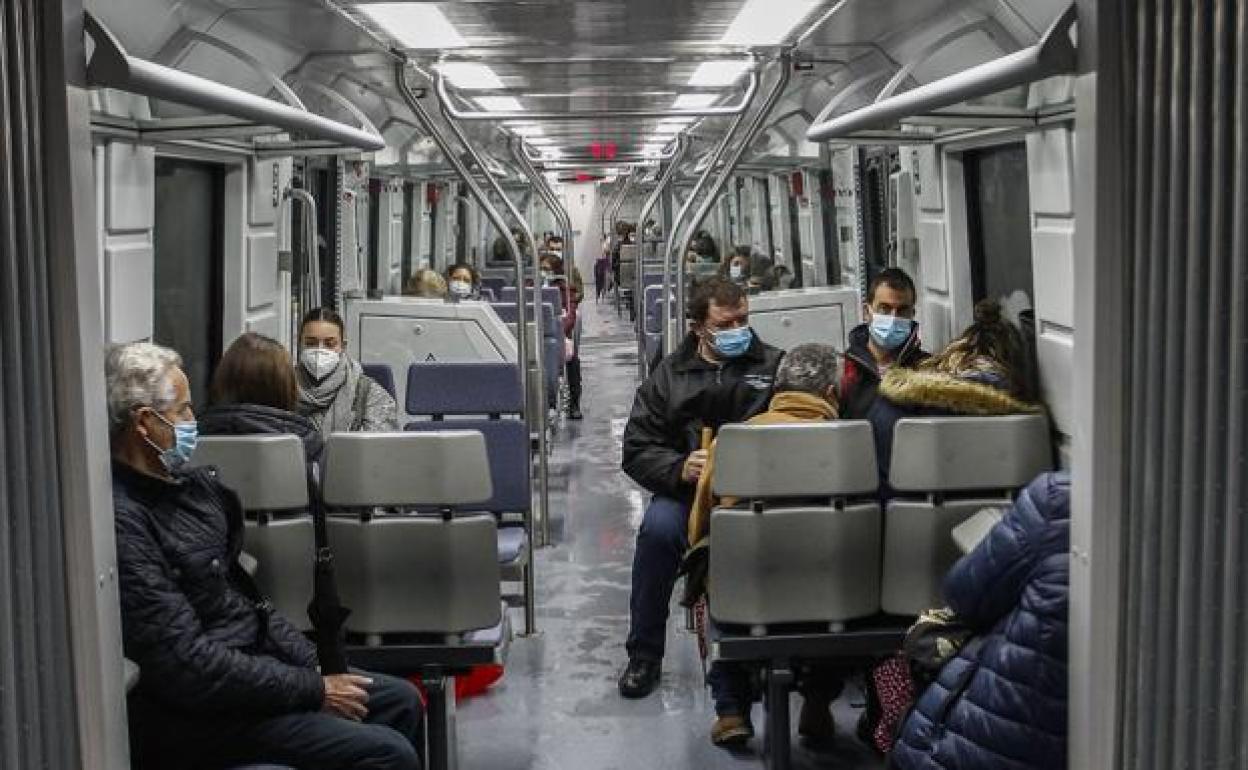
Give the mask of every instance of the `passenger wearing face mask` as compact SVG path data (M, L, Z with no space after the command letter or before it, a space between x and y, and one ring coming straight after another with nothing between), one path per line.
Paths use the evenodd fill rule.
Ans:
M746 286L749 280L751 272L751 249L747 246L738 246L731 257L721 265L721 276L739 285Z
M447 274L448 297L458 300L479 300L481 296L480 290L481 286L480 277L475 268L466 263L457 263L449 268Z
M864 309L865 322L850 331L839 397L845 419L865 419L876 398L881 379L887 371L895 367L912 368L930 355L922 350L917 324L914 320L917 293L912 279L901 269L889 268L876 275L870 284Z
M687 523L696 488L708 458L700 440L702 427L717 429L724 424L743 421L765 410L782 352L759 339L748 326L749 301L743 287L718 277L699 285L690 304L692 327L679 348L658 363L650 377L639 387L623 437L623 471L652 494L641 523L633 562L629 636L626 645L629 661L618 683L623 697L640 698L652 692L658 684L665 644L668 609L679 566L687 547Z
M397 406L393 397L380 385L365 374L360 364L347 355L344 322L339 314L327 308L318 308L307 314L301 323L298 379L299 387L298 411L309 418L325 437L334 432L359 431L398 431Z
M294 767L367 767L382 770L420 770L423 736L421 699L414 686L402 679L359 671L321 675L316 647L271 605L239 562L243 541L243 510L237 495L219 481L215 468L187 466L197 442L197 428L187 380L177 352L148 342L111 348L105 362L122 640L126 656L138 664L143 674L127 701L131 761L135 770L183 767L234 767L276 761Z

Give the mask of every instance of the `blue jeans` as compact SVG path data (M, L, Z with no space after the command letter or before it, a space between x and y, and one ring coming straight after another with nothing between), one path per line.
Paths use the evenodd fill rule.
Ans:
M655 495L647 506L637 537L632 572L632 588L630 600L630 629L626 647L630 658L642 658L660 662L664 655L667 623L670 601L682 558L687 548L687 525L690 509L688 505L676 499Z
M423 741L423 708L417 689L405 680L380 674L352 670L375 680L369 688L368 714L363 722L357 722L323 712L298 712L265 718L213 717L189 714L131 700L132 749L137 748L135 768L140 770L178 768L230 768L246 765L285 766L307 770L420 770Z
M737 716L748 717L755 698L754 688L749 669L744 664L733 662L717 662L712 664L708 673L707 680L710 686L717 716Z

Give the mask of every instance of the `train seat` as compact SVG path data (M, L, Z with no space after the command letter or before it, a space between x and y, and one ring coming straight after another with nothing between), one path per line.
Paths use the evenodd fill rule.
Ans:
M544 286L541 291L542 302L549 304L553 307L556 316L560 316L564 313L562 292L558 286ZM516 287L508 286L502 289L499 295L499 302L515 305L517 292ZM531 296L528 303L532 304Z
M565 347L562 326L550 303L543 303L543 331L542 340L544 379L546 385L548 405L552 408L557 404L559 380L564 363ZM501 320L514 330L518 314L517 307L514 303L509 304L505 302L493 303L492 306ZM527 307L527 318L532 319L534 306L530 303Z
M397 398L394 374L392 368L386 364L376 364L362 363L363 372L384 388L390 394L392 398Z
M445 431L437 433L334 433L327 442L324 493L326 506L369 511L353 517L334 516L329 519L329 535L336 551L340 591L344 604L353 610L346 623L349 631L367 634L372 639L385 634L437 634L454 636L500 623L500 599L496 525L493 515L454 516L450 507L489 500L493 492L484 437L477 431ZM372 515L373 509L386 507L417 508L434 506L442 509L442 516Z
M498 555L504 578L523 582L526 618L532 628L532 584L530 568L532 549L532 497L530 477L530 445L525 424L519 417L523 406L523 393L516 365L505 363L449 363L445 364L415 364L410 367L409 382L421 382L421 387L408 389L406 408L408 414L433 418L407 423L405 431L427 432L451 429L479 431L485 438L492 494L488 499L450 508L458 512L489 512L499 520ZM489 415L484 419L467 415Z
M763 627L776 624L813 623L835 624L876 614L880 608L880 560L882 529L873 436L868 422L846 421L812 424L728 426L721 430L716 449L713 488L718 495L738 498L740 507L718 507L712 512L710 527L710 614L717 623Z
M259 588L270 600L277 611L303 631L312 628L306 609L312 596L312 559L314 552L313 522L308 510L308 470L301 440L293 435L250 435L246 436L206 436L199 439L194 456L194 464L201 466L215 466L222 482L237 493L246 513L244 548L257 562L254 577Z
M503 290L508 284L508 279L500 277L488 276L482 276L481 281L482 289L491 291L494 296L500 296Z
M889 501L885 512L882 605L886 612L909 616L943 604L942 587L944 576L962 553L952 535L953 529L986 507L1008 507L1019 489L1040 473L1051 468L1051 442L1047 417L1038 414L985 417L939 417L902 419L895 428L889 483L897 496Z

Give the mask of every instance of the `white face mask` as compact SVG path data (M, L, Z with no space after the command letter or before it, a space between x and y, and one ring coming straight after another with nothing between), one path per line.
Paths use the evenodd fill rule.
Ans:
M469 297L472 293L472 285L468 282L457 280L452 280L449 284L449 290L451 293L461 297Z
M336 351L324 348L305 348L300 355L301 364L312 378L319 382L336 370L340 362L341 355Z

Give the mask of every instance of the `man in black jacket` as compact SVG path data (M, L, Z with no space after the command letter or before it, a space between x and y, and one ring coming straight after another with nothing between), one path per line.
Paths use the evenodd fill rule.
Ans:
M912 278L900 268L889 268L880 272L870 283L864 313L866 322L851 330L839 395L842 417L846 419L865 419L877 395L879 384L885 371L892 366L910 368L930 356L922 349L915 317L917 293Z
M706 461L706 451L700 448L700 430L746 420L765 409L782 352L758 339L748 325L748 300L744 289L720 278L700 285L691 303L693 328L676 351L662 361L638 390L623 440L623 471L654 495L646 509L636 542L630 603L629 662L618 683L623 697L642 698L657 686L664 652L668 609L681 558L687 548L687 521L696 485Z
M331 769L418 770L422 709L418 694L409 682L362 672L323 676L318 671L315 647L272 608L237 562L242 546L243 513L237 496L218 481L212 468L185 469L198 435L180 357L174 351L145 342L111 349L106 366L124 653L141 667L141 679L129 702L132 752L135 768L221 768L260 762Z

